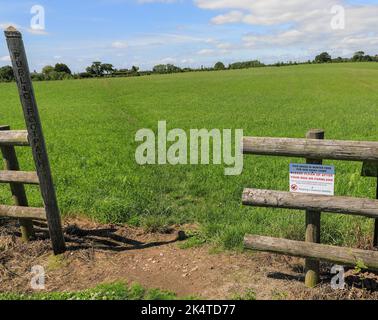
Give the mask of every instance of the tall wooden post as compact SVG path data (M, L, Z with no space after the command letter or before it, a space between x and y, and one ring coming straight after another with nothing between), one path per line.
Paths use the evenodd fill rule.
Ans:
M320 243L320 230L321 212L315 211L306 210L306 234L305 238L306 242ZM318 260L310 259L308 257L305 261L305 285L311 288L315 287L319 282L320 264ZM313 129L307 132L306 139L324 139L325 134L324 130L317 129ZM306 159L306 164L322 164L322 160L316 159Z
M374 233L373 246L376 248L378 248L378 219L375 219ZM376 198L378 201L378 171L377 173L377 179L376 194Z
M1 150L4 161L4 170L16 171L20 170L14 146L2 146ZM13 199L16 206L22 206L27 207L28 203L25 190L23 184L17 183L10 183L11 190ZM27 242L35 236L32 220L28 219L19 219L21 230L22 239ZM0 131L10 130L10 126L0 126Z
M37 173L39 178L41 192L44 202L49 229L53 250L55 254L61 254L66 250L57 201L51 173L50 166L38 110L31 79L26 55L21 33L11 26L5 32L8 47L18 88L29 138Z

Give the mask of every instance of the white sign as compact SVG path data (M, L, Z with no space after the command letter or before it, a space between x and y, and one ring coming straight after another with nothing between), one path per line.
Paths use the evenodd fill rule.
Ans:
M296 193L301 193L314 194L334 196L335 173L335 169L334 166L327 166L311 164L290 164L290 191Z

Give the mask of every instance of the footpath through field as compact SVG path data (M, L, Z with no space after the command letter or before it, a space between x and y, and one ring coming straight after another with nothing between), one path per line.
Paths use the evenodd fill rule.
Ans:
M179 240L179 229L174 228L168 234L149 234L138 228L112 225L102 225L80 219L65 220L65 234L69 250L62 256L55 257L51 255L50 243L44 227L39 228L37 235L39 240L25 245L15 237L13 232L17 232L17 226L0 220L0 277L0 292L32 292L30 288L30 268L34 265L43 265L46 271L46 291L76 291L94 287L101 283L109 283L117 281L136 282L148 288L158 288L175 292L179 297L192 296L208 299L253 298L264 299L378 299L377 276L370 273L364 274L364 284L359 276L354 275L352 270L347 273L347 290L333 290L330 285L331 276L327 267L323 271L323 283L317 289L305 289L303 282L303 261L299 259L265 253L216 252L214 248L207 245L194 248L183 249L185 242ZM194 226L187 226L180 229L193 230Z

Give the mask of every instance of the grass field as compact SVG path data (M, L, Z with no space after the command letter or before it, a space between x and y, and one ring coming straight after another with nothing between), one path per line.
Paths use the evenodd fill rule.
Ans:
M129 286L124 283L113 283L107 284L98 285L97 287L78 292L63 292L41 293L28 294L8 293L0 293L0 301L3 300L174 300L179 298L174 293L160 290L158 289L146 289L138 284L133 284ZM185 297L180 299L190 300L195 299L195 297Z
M61 210L63 214L82 214L107 222L125 222L143 225L152 229L171 223L199 222L202 228L201 239L214 241L225 248L240 248L244 233L250 233L304 239L304 213L281 210L246 208L241 206L241 194L244 187L288 190L288 166L291 161L300 162L304 160L246 156L243 174L239 176L224 176L223 166L212 165L206 166L140 166L135 163L134 155L137 144L134 140L135 132L141 128L156 129L158 120L166 120L169 128L244 129L244 134L250 136L303 137L309 128L324 128L329 139L378 140L378 63L308 65L278 68L263 68L235 71L192 73L134 78L102 79L34 83L46 138ZM372 235L372 220L357 217L322 215L322 242L350 245L364 242L364 237ZM361 163L325 162L336 165L337 177L336 194L371 197L375 194L375 179L360 177ZM25 128L15 84L0 84L0 122L16 129ZM23 170L33 170L30 149L18 149ZM42 205L37 187L30 187L31 206ZM10 203L9 191L2 185L0 201Z

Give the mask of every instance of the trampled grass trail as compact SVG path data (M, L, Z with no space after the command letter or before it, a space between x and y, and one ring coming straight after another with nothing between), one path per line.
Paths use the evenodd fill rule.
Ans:
M61 210L65 214L83 214L105 222L123 222L146 225L152 228L171 223L199 222L202 228L202 236L230 249L240 247L245 232L297 239L304 238L304 213L292 211L241 207L241 194L244 187L284 190L288 190L289 162L303 162L303 159L295 159L247 156L244 162L244 170L241 176L224 176L224 166L215 165L157 166L139 166L134 159L135 150L138 145L134 140L135 132L142 128L150 128L156 131L158 121L166 119L168 128L197 129L244 129L244 136L303 137L309 128L323 128L326 132L326 138L352 140L378 140L378 63L310 65L215 72L191 73L133 78L81 80L34 83ZM324 214L322 224L322 242L336 244L364 246L367 242L366 236L372 234L372 221L366 218ZM336 165L336 195L348 195L374 198L375 179L360 177L361 163L325 162ZM0 84L0 110L1 124L9 124L15 129L25 128L15 84ZM18 149L22 170L33 170L30 149ZM0 186L0 203L11 203L10 194L7 186ZM30 187L31 205L42 205L37 187Z

